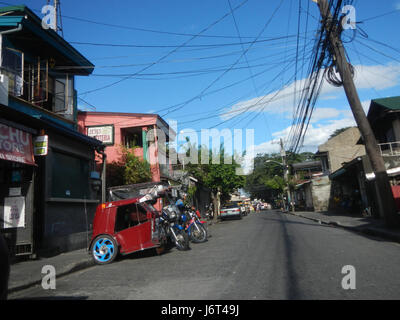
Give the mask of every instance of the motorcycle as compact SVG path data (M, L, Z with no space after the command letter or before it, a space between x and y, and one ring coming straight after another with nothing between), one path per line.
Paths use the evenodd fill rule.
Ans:
M186 216L180 213L179 209L174 205L168 205L162 209L162 214L160 218L160 222L164 229L168 237L175 245L177 249L182 251L190 249L189 244L189 237L185 230L184 224L186 221Z
M207 220L212 220L214 217L214 213L212 204L210 204L206 206L206 216Z
M197 213L192 209L191 208L186 210L190 220L188 221L186 229L187 232L191 241L195 243L199 243L207 241L208 234L206 226L205 227L206 222L201 220Z

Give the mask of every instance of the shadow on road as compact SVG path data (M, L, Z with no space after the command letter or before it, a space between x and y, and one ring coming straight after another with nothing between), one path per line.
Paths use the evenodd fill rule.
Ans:
M170 249L170 248L163 250L161 254L158 254L155 248L151 249L149 249L141 251L139 251L124 255L120 254L117 256L116 261L131 260L149 258L153 257L162 256L170 253L173 248Z
M285 223L292 224L298 224L311 226L316 227L322 227L326 228L330 227L330 226L323 224L318 224L317 222L311 223L302 222L298 221L291 221L287 220L285 215L282 214L283 217L285 217ZM276 218L270 215L271 216L262 216L261 219L270 221L274 223L282 223L282 220L278 218Z
M88 298L88 296L48 296L44 297L41 297L25 298L9 299L17 301L18 300L27 301L31 300L31 301L50 300L87 300Z
M287 223L294 223L291 221L287 221L287 217L283 216L281 220L278 220L282 229L283 238L284 242L284 251L286 259L286 271L287 275L286 290L286 299L292 300L301 299L301 294L298 288L298 284L297 277L295 270L295 265L293 257L294 248L291 240L287 230ZM293 222L296 223L298 222ZM304 223L299 223L302 224Z

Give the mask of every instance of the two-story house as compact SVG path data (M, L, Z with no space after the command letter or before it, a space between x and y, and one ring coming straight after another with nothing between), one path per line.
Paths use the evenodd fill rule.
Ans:
M346 213L360 213L363 206L367 205L368 191L365 184L366 177L362 170L362 159L366 157L365 147L359 143L360 137L360 133L358 127L350 127L339 134L331 138L326 142L318 147L318 151L315 157L321 160L324 174L329 177L330 182L329 209Z
M326 211L329 197L329 181L323 173L323 169L321 161L318 160L314 161L307 161L299 163L295 163L291 165L291 168L294 180L296 183L293 194L294 201L296 209L305 210Z
M345 130L339 134L329 139L323 144L318 146L318 150L314 156L317 161L309 161L302 163L294 164L293 169L297 184L295 187L295 204L300 209L320 211L326 211L339 208L339 203L334 199L339 199L339 195L341 200L361 195L365 200L366 196L366 191L362 184L362 180L358 179L359 173L354 174L354 170L357 168L362 156L365 156L365 149L363 145L357 144L361 136L357 127L352 127Z
M94 138L102 141L107 147L105 151L107 158L107 163L118 162L121 158L121 147L132 149L135 155L149 163L153 182L167 180L172 177L172 166L170 160L168 146L169 142L175 139L176 134L166 121L156 114L129 113L111 112L94 112L78 111L78 123L80 132Z
M390 97L371 100L371 102L367 117L378 143L392 187L393 194L399 211L400 211L400 96L396 96L394 97ZM373 181L375 177L374 173L372 171L369 161L365 161L364 167L368 181Z
M42 28L42 19L25 6L0 7L0 217L0 232L4 234L12 253L16 255L34 255L43 251L67 251L86 246L95 209L101 198L101 177L96 171L95 154L103 152L104 147L101 141L89 137L77 131L77 93L75 89L75 76L89 76L94 68L93 64L67 42L54 30Z
M369 207L375 217L383 216L379 209L376 186L374 182L375 177L361 137L357 128L351 128L319 147L318 155L330 170L330 178L332 183L331 194L331 208L359 214L365 208ZM367 116L369 122L379 145L392 185L392 189L399 208L400 208L400 189L397 185L400 180L400 104L400 97L392 97L390 98L376 99L372 100ZM333 153L337 156L332 157Z

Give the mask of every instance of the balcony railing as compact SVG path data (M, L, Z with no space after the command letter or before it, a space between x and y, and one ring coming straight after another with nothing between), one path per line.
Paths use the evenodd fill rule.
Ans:
M379 148L380 146L381 155L384 156L400 156L400 141L395 141L397 142L391 142L378 144Z

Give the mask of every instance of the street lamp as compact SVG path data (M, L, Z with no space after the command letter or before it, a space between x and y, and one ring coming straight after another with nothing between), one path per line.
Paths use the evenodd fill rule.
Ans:
M287 191L288 211L290 207L292 207L292 211L294 211L294 206L291 206L291 200L289 184L288 175L288 170L289 166L284 163L281 163L277 161L273 160L266 160L265 163L270 163L272 162L277 164L283 167L284 169L284 180L286 181L287 185Z
M274 160L266 160L265 163L268 163L273 162L279 165L286 167L286 165Z

